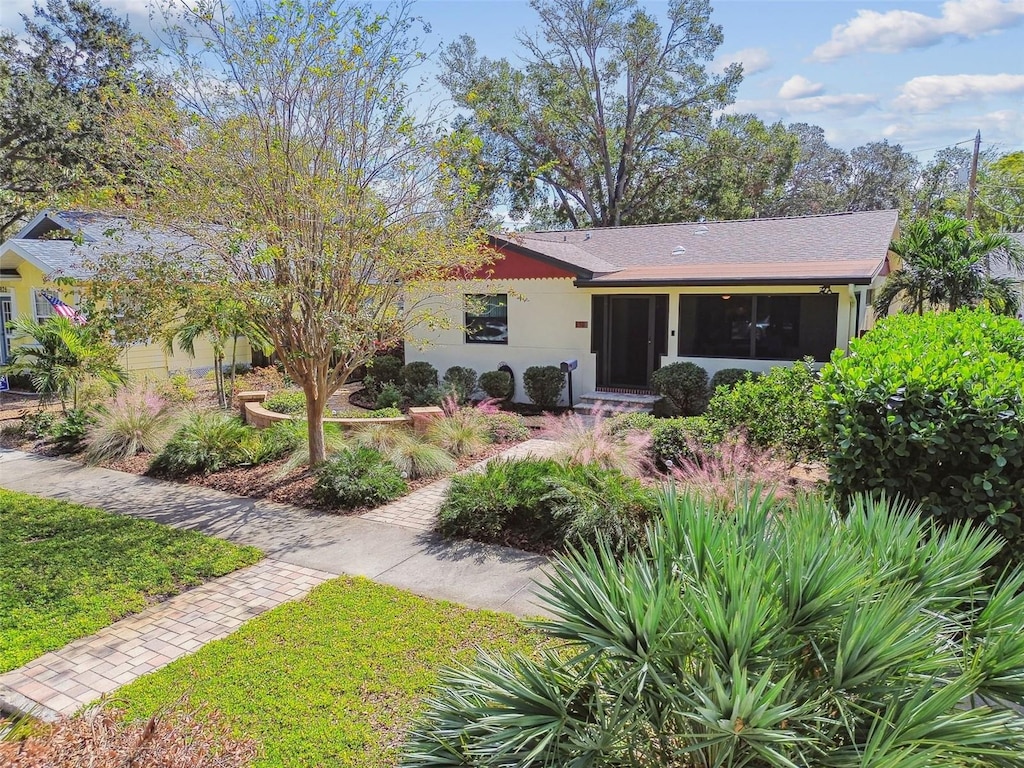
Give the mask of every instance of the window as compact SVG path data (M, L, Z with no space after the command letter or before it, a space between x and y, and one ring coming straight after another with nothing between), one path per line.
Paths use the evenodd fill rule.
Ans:
M776 360L796 360L809 355L818 361L827 361L836 343L838 297L834 295L806 294L802 295L723 295L680 296L679 339L679 356L686 356Z
M507 316L508 298L507 294L467 294L466 299L465 326L466 330L465 343L508 344L508 320Z
M36 322L40 323L53 316L55 312L53 307L46 298L42 291L37 290L33 292L34 314Z

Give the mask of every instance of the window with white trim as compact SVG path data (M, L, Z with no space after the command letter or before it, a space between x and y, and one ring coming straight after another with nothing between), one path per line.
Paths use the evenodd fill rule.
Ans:
M33 297L34 317L38 324L55 315L54 308L47 299L42 290L33 290Z

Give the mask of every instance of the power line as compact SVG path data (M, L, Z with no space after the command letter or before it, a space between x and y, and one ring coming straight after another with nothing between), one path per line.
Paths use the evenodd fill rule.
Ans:
M958 146L962 144L970 143L974 141L974 137L953 143L949 143L933 147L914 150L903 150L909 154L918 154Z

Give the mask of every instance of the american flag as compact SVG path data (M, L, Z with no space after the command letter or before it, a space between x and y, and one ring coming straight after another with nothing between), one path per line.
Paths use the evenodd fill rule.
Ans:
M86 316L73 307L64 302L58 297L48 293L43 293L43 295L53 308L56 314L69 320L76 325L84 325L86 322Z

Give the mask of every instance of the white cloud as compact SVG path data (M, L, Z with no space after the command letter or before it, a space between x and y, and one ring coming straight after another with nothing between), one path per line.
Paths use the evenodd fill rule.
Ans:
M733 53L723 53L716 57L709 68L714 72L719 73L724 72L728 65L734 63L742 63L744 76L750 76L769 69L774 63L767 49L759 47L741 49Z
M925 112L937 109L953 103L978 100L993 96L1004 96L1016 94L1024 94L1024 75L1002 73L994 75L938 75L915 77L902 86L894 104L897 109L914 112Z
M763 119L793 118L809 114L834 113L845 116L856 116L878 106L878 97L872 94L849 93L847 94L821 95L795 99L769 99L739 100L722 111L730 113L754 113Z
M911 118L891 115L892 122L887 123L881 131L883 137L902 143L904 147L912 149L916 146L936 146L970 139L978 129L982 130L985 143L1015 147L1024 143L1024 112L1011 109L1002 109L982 114L968 113L951 116L946 112L929 115L915 115Z
M898 53L909 49L931 46L945 38L972 39L987 33L997 33L1024 21L1024 0L949 0L942 5L940 17L930 16L913 11L897 10L881 12L860 9L852 20L833 28L831 39L814 50L811 59L818 61L830 61L862 52Z
M820 83L814 83L807 78L799 74L791 77L783 83L778 92L780 98L789 100L817 96L824 92L824 86Z

